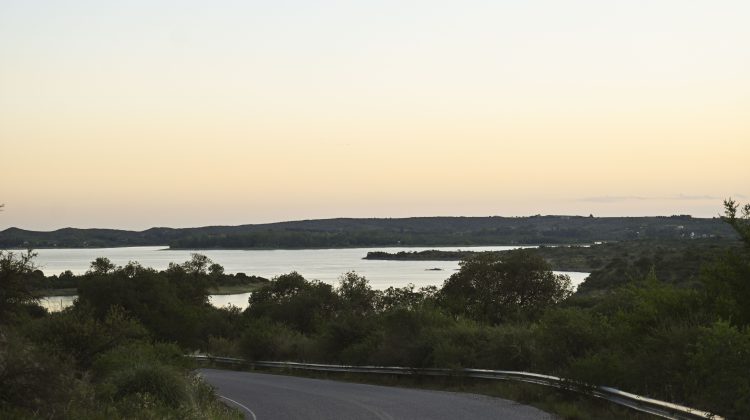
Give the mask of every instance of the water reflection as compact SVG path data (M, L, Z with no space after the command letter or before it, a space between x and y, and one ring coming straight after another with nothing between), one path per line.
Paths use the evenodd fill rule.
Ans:
M41 299L39 303L42 307L46 308L49 312L55 312L60 311L70 306L72 306L77 296L50 296Z
M244 310L248 305L248 300L251 294L250 292L246 293L239 294L221 295L210 295L209 300L212 305L220 308L230 306L230 305L238 307Z

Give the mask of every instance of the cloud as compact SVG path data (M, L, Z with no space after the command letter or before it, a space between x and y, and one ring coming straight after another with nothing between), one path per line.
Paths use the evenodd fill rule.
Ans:
M650 199L646 197L634 196L593 196L591 197L587 197L579 199L578 201L590 202L609 203L626 201L645 200Z
M679 194L679 195L672 197L667 197L664 199L683 200L723 200L723 198L721 197L706 195L689 195Z
M603 196L594 196L581 198L577 201L604 203L612 203L628 201L716 201L723 200L723 197L707 195L693 195L677 194L679 195L667 196ZM738 193L735 197L739 199L744 199L747 197Z

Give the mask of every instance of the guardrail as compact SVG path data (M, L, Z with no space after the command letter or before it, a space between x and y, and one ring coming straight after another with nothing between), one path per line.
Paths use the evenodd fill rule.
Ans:
M723 417L704 411L676 404L653 399L626 392L613 388L601 386L594 386L554 376L514 371L475 369L411 368L403 367L362 366L266 361L249 361L243 359L205 355L188 355L193 359L212 362L246 366L253 369L259 368L293 369L330 372L371 373L401 375L454 376L498 380L507 380L530 383L553 387L582 393L599 398L642 412L670 419L682 420L691 419L706 419L723 420Z

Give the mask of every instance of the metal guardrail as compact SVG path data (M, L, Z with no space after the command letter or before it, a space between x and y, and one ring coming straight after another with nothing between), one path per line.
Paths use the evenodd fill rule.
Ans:
M704 411L676 404L653 399L626 392L613 388L601 386L593 386L554 376L523 372L511 371L476 369L467 369L417 368L397 367L337 365L307 363L264 361L250 361L242 359L204 355L188 355L192 358L197 360L246 366L252 368L265 368L292 369L333 372L364 373L371 373L401 375L454 376L499 380L507 380L530 383L579 392L606 400L635 410L669 419L683 420L692 419L706 419L723 420L723 417Z

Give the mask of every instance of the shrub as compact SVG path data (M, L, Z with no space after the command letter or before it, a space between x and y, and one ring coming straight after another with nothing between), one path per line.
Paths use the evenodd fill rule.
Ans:
M84 307L78 306L36 321L28 326L29 333L34 341L48 347L53 352L73 356L80 367L87 368L98 354L105 352L118 346L147 339L148 335L144 327L139 323L126 315L122 309L113 306L104 319L100 320L94 316L92 311Z
M598 350L607 343L611 334L611 328L605 318L591 311L579 308L572 307L568 308L555 308L547 311L540 321L534 335L536 341L535 364L539 369L550 372L558 371L565 368L570 360L581 357Z
M376 364L387 365L396 365L414 367L427 367L433 365L433 351L436 343L429 333L434 329L445 328L451 323L451 319L443 313L433 309L420 309L414 311L401 308L384 313L380 320L381 335L378 346L372 350L371 361Z
M252 294L249 300L249 307L245 313L249 319L265 317L275 322L282 323L302 333L308 333L316 331L322 322L330 318L336 306L337 298L332 286L318 281L308 281L298 273L295 272L276 277L262 288Z
M129 367L115 373L108 381L113 386L111 390L113 398L120 399L134 395L150 395L158 401L172 407L176 407L188 400L187 385L184 376L174 368L159 364L147 363Z
M75 372L71 367L70 361L58 358L47 353L15 331L7 329L0 329L0 385L0 411L13 409L20 411L39 412L54 411L52 407L64 406L67 402L76 398L74 394L80 383L75 377Z
M750 331L746 328L742 330L723 321L700 329L700 335L694 348L689 355L689 370L695 384L700 384L692 399L697 404L730 418L750 418Z
M179 367L187 368L189 363L184 356L180 348L173 344L161 343L152 344L146 343L133 343L119 346L97 356L93 362L91 371L94 375L94 379L102 380L120 371L127 370L133 366L149 364L161 364Z
M298 332L283 325L274 323L266 319L260 319L251 321L240 338L240 348L244 356L251 360L285 360L298 358L305 359L307 355L311 353L312 344L309 338Z

